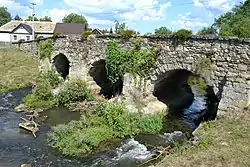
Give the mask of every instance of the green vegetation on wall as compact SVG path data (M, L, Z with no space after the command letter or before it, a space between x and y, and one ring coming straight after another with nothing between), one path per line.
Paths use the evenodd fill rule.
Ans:
M120 49L119 45L115 40L111 40L108 44L108 53L106 66L108 75L109 78L112 83L116 83L121 76L127 72L129 73L136 74L143 78L147 78L150 71L154 66L156 59L156 54L154 51L144 50L141 49L141 43L140 41L134 42L134 47L131 51L127 50Z
M40 59L44 59L47 58L51 59L51 57L53 50L53 41L51 39L47 39L47 40L40 43L39 51L40 53Z
M185 29L181 29L177 31L172 34L173 37L178 39L181 40L186 40L192 36L192 31L190 30Z
M115 138L122 138L128 136L133 136L140 133L148 133L150 134L159 132L163 126L162 121L162 115L145 115L138 113L131 113L126 110L124 106L119 104L99 102L98 104L91 109L87 111L86 115L82 116L79 121L72 121L66 125L60 125L53 127L52 131L49 135L49 140L52 147L59 150L64 154L70 156L85 156L88 154L94 153L96 149L98 149L102 142L111 140Z

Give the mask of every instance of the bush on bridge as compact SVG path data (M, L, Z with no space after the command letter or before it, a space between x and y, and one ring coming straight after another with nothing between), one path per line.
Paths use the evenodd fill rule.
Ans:
M126 50L120 49L118 44L115 40L111 40L108 44L108 53L106 67L108 75L109 80L113 83L116 83L123 74L128 73L137 74L141 77L143 78L147 78L151 69L153 68L156 60L156 54L154 51L144 50L141 49L141 41L135 41L134 44L134 48L130 51L131 50Z
M53 50L53 41L51 39L47 39L47 40L40 43L39 51L40 53L40 59L42 59L42 60L46 58L52 59L51 58L51 57Z

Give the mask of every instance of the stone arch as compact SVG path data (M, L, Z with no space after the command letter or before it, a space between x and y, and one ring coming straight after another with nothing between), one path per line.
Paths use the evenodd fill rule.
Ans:
M68 59L65 55L66 54L60 53L58 54L54 57L52 59L52 63L56 70L64 79L64 81L69 74L70 65L70 61Z
M168 106L168 115L170 115L182 119L187 123L194 129L203 121L214 120L216 117L219 103L219 99L215 94L211 86L207 85L206 92L205 94L201 94L195 90L192 86L189 85L188 80L190 76L200 77L188 70L184 69L175 69L173 70L167 71L158 75L156 80L154 81L153 88L153 95L160 101L164 103Z
M106 67L106 63L105 59L100 59L97 61L93 62L90 68L88 73L93 79L96 83L97 85L101 87L101 89L99 93L103 95L107 98L109 99L116 95L117 95L121 94L123 86L123 82L122 77L116 84L112 84L108 78Z

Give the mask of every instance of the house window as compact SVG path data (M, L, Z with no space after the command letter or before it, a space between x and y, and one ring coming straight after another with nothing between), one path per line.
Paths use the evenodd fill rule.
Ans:
M30 36L26 36L28 42L30 40Z
M14 40L17 40L17 35L12 36L14 37Z

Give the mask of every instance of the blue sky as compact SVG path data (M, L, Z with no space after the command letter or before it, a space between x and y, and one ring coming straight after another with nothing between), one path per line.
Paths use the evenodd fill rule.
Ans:
M114 20L127 23L128 27L136 30L142 33L153 32L158 27L165 26L172 30L183 28L191 29L195 32L205 26L208 26L212 24L215 18L228 11L234 6L245 0L170 0L99 0L0 0L0 6L4 6L8 8L9 12L14 16L17 14L23 18L26 18L31 12L29 5L30 2L36 2L36 13L37 17L49 16L56 22L60 22L64 16L72 12L84 15L92 28L109 28L114 26Z

